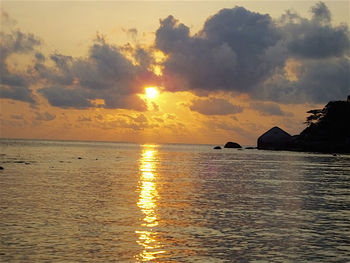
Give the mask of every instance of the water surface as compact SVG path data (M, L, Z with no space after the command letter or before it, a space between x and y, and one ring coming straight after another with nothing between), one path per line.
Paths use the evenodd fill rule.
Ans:
M335 156L324 154L227 149L213 150L211 146L201 145L145 145L114 143L13 140L0 140L0 165L6 169L0 171L0 262L140 262L144 261L165 262L350 262L350 155Z

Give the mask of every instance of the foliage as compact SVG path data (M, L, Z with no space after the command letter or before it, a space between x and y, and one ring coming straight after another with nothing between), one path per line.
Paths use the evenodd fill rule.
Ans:
M306 112L310 114L306 119L305 124L307 124L309 127L312 123L319 122L324 116L324 109L313 109L315 110L310 110Z

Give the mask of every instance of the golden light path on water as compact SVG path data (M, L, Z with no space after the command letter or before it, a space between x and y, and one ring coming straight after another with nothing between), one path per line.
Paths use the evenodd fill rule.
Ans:
M157 238L157 233L152 230L152 228L158 225L157 210L157 201L159 197L157 190L157 178L156 167L157 153L158 153L156 145L142 145L142 152L139 167L140 172L139 187L139 197L137 205L144 215L143 221L140 227L140 230L135 231L138 236L137 243L143 247L143 251L135 257L137 261L147 261L155 259L156 255L166 252L161 250L161 245Z

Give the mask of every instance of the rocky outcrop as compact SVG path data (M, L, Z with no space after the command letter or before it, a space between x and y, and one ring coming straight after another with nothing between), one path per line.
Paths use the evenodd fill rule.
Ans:
M285 150L290 148L292 144L293 141L292 136L277 126L272 128L260 136L257 141L257 147L258 149L271 150Z
M344 153L350 153L350 101L348 97L348 101L334 101L330 102L322 109L308 111L312 114L307 119L308 127L302 131L299 135L295 137L292 150L306 151L323 152L331 153L335 152Z
M299 135L292 136L278 127L274 127L259 137L257 143L258 149L275 150L309 151L312 152L337 153L350 153L350 98L348 97L346 101L331 101L322 109L317 109L308 111L309 115L306 120L308 127L303 130Z
M239 143L233 142L227 142L224 146L224 148L242 148L241 145L237 144Z

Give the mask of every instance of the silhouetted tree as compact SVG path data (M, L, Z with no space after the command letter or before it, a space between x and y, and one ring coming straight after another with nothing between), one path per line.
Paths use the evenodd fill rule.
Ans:
M310 114L306 119L305 124L307 124L309 126L314 123L316 123L320 121L324 116L324 109L313 109L315 110L310 110L306 112Z

